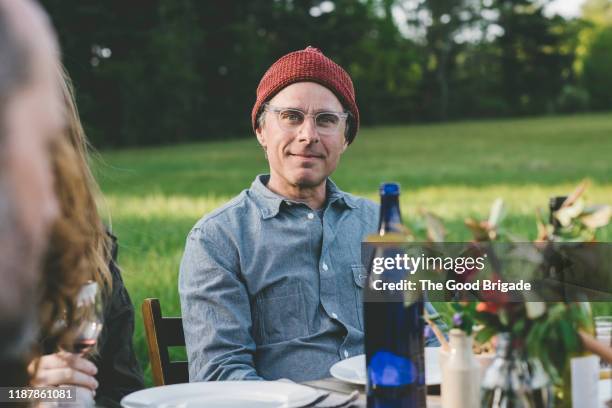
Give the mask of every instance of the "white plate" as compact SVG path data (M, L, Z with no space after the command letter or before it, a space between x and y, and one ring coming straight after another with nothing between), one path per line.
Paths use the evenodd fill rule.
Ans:
M293 383L274 381L221 381L217 382L204 382L170 385L145 389L128 395L121 400L121 405L126 408L216 408L292 408L301 407L313 402L319 394L312 388Z
M366 384L365 354L363 354L341 361L333 365L330 369L330 374L337 379L350 383L362 385ZM425 350L425 363L426 385L436 385L440 384L442 375L439 363L439 347L427 347Z

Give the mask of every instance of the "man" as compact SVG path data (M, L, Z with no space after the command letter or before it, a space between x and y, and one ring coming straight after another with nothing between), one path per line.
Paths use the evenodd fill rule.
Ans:
M35 340L36 309L37 305L35 289L39 278L39 262L46 246L48 229L57 213L57 205L53 190L48 153L49 145L63 124L60 96L53 70L57 63L58 49L46 16L37 6L29 1L0 0L0 282L0 385L17 382L24 383L26 377L22 359Z
M252 111L252 124L258 140L268 159L270 174L257 176L250 188L197 223L188 236L180 271L179 286L191 381L206 380L246 380L287 378L298 381L328 377L330 366L340 360L363 353L362 291L366 275L360 256L361 240L377 229L378 205L341 191L329 178L338 164L340 157L355 138L360 123L352 81L345 71L315 48L309 47L284 56L274 63L264 75L257 89L257 99Z

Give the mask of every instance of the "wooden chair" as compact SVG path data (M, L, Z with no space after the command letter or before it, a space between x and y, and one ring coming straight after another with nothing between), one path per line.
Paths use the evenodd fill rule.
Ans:
M154 384L157 386L189 382L188 371L188 363L185 361L170 361L168 347L179 346L185 346L185 341L181 317L162 317L162 314L159 299L153 298L146 298L142 305L142 311L152 373Z

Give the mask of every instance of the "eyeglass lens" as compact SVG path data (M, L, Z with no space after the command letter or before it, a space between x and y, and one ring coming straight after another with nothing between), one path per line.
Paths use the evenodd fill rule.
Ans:
M305 118L305 114L301 111L290 109L284 109L279 112L278 116L281 126L286 129L294 129L301 126L304 122ZM321 112L314 115L315 123L316 126L319 131L326 131L328 132L337 130L341 118L336 114L328 112Z

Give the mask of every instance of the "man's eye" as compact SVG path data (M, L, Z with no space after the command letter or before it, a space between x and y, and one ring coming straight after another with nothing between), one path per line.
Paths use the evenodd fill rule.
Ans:
M303 116L301 113L293 111L285 111L281 112L281 119L288 122L293 123L301 123L303 120Z
M337 125L339 121L339 117L336 115L332 114L328 114L322 113L324 114L319 114L317 117L317 124L321 126L333 126Z

